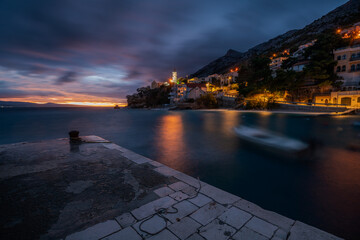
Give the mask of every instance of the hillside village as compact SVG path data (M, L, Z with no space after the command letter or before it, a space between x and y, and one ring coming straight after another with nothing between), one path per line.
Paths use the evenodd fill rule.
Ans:
M301 30L292 31L257 46L245 53L241 53L231 50L224 56L212 62L195 73L186 77L178 77L176 69L167 81L153 81L149 87L139 88L135 94L127 96L128 106L134 108L170 106L189 108L196 108L233 107L243 109L271 109L277 104L356 108L360 107L360 20L359 16L360 4L355 1L350 1L320 19L315 21ZM327 25L322 27L321 23Z

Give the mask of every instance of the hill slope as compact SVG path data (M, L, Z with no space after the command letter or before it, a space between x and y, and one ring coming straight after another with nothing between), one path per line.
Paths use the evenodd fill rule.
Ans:
M241 53L234 50L230 50L223 56L210 63L191 75L193 77L204 77L218 72L219 74L227 72L233 66L245 61L255 54L264 54L271 51L273 52L283 48L289 48L293 46L297 46L312 40L319 34L331 29L331 30L351 24L360 21L360 0L350 0L350 1L330 12L324 16L299 30L292 30L258 45L250 49L245 53Z

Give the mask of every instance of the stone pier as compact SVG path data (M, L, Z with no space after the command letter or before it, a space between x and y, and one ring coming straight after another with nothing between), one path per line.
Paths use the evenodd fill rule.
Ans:
M341 239L335 236L303 223L264 209L252 203L178 171L96 136L81 137L85 141L80 144L70 144L67 138L48 141L0 145L0 161L1 221L0 239L45 239L90 240L100 239L113 240L171 240L179 239L198 240L205 239L262 240Z

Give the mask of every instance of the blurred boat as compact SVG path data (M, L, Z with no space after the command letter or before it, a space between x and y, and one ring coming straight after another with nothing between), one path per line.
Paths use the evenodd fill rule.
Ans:
M235 133L242 139L256 144L265 146L270 148L287 152L301 152L309 148L308 144L301 141L283 136L281 136L266 130L255 128L244 126L240 126L234 128Z
M353 121L353 126L358 127L360 127L360 121L355 121L354 123Z

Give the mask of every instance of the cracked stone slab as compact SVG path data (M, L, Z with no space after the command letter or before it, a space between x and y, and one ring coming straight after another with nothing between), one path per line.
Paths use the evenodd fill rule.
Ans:
M182 240L187 238L196 232L199 227L201 227L201 225L192 219L188 217L186 217L180 220L181 221L176 222L168 227L171 232L172 232L178 237Z
M260 234L269 238L271 238L274 234L274 233L278 228L278 227L263 220L256 217L254 217L248 222L247 222L245 226L250 229Z
M237 229L240 229L247 221L251 219L252 215L246 212L235 207L232 207L229 209L221 215L218 218L222 221Z
M133 228L129 227L126 228L120 231L110 235L102 239L103 240L117 240L121 239L128 240L126 239L137 240L142 240L142 239Z
M176 203L176 201L168 196L161 198L154 201L146 204L136 209L131 212L134 217L139 220L140 220L153 214L159 209L162 208L167 208Z
M327 240L341 240L342 238L337 237L333 235L311 226L308 225L297 220L292 228L291 227L289 240L304 240L308 239Z
M220 204L219 204L215 202L212 202L202 207L198 210L189 216L192 218L203 225L205 225L209 223L213 220L219 216L224 212L225 212L226 208Z
M183 188L181 191L186 194L190 197L195 197L198 192L197 193L197 189L191 186L186 186L188 187Z
M168 195L177 201L181 201L186 199L190 197L188 195L184 193L179 191L180 192L175 192L175 193Z
M270 239L266 237L246 227L244 227L231 238L234 240L268 240Z
M168 187L164 187L160 188L153 191L160 197L164 197L173 193L174 193L174 191Z
M74 233L66 237L65 240L96 240L100 238L104 237L121 229L120 225L114 220L108 220L108 221L101 223L95 225L82 231Z
M201 228L200 227L199 234L208 240L225 240L230 238L236 231L234 228L217 219L215 219L207 225Z

